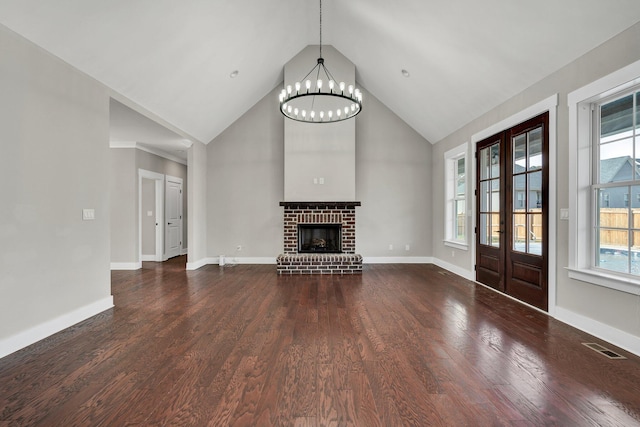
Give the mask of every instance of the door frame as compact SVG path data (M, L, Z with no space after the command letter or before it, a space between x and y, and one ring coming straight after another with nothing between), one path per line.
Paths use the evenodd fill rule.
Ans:
M557 178L557 161L556 157L557 143L557 117L558 93L549 97L520 111L515 114L492 125L472 135L471 140L471 153L475 153L479 142L502 131L509 129L525 121L548 111L549 115L549 130L548 135L549 141L549 207L548 214L549 228L548 261L548 315L555 316L556 310L556 295L557 289L556 285L557 267L556 255L557 251L557 218L558 214L557 203ZM472 161L473 190L471 194L472 218L471 231L475 230L478 225L476 220L477 214L476 197L472 195L478 190L475 183L477 179L476 161ZM475 241L477 236L473 235L471 241L475 242L470 245L471 253L471 273L475 281L476 253Z
M164 191L165 175L158 173L142 169L138 169L138 259L141 261L153 261L160 262L165 261L164 254L164 197L165 199ZM156 224L155 233L155 253L152 258L143 259L142 248L142 179L152 179L155 183L155 220Z

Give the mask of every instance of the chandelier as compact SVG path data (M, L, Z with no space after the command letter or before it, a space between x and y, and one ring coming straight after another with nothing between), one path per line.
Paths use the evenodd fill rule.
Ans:
M322 54L322 0L320 0L320 36L319 57L315 66L303 78L291 85L286 86L279 95L280 111L286 117L293 120L309 123L329 123L343 121L356 116L362 109L362 92L350 84L335 79L326 66Z

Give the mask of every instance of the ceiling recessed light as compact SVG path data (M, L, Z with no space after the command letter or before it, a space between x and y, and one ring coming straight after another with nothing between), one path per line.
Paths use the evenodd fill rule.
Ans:
M238 70L235 70L230 73L230 78L234 78L238 76L239 72Z
M406 69L402 69L401 72L404 77L409 77L410 75L410 74Z

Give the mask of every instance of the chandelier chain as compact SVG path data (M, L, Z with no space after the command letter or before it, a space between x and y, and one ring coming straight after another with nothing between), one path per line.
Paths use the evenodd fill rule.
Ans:
M319 15L320 19L319 29L320 39L320 47L319 45L320 58L322 58L322 0L320 0L320 11Z

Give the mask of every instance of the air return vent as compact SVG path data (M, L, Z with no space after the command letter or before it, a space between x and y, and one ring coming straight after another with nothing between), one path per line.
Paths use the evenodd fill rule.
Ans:
M611 350L596 343L583 343L585 346L609 358L610 359L625 359L627 358Z

